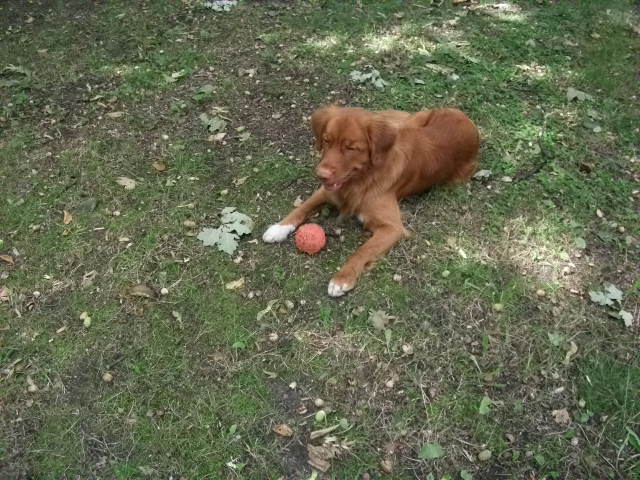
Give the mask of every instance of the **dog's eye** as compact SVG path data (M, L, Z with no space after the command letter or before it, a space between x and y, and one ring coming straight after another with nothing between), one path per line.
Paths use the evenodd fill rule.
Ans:
M354 151L358 149L354 146L351 146L347 145L346 148L347 150Z

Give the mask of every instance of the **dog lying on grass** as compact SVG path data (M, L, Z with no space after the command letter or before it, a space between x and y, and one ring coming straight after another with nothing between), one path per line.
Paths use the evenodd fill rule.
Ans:
M387 252L407 234L400 215L399 201L405 196L422 192L436 185L457 184L467 181L476 170L479 141L478 131L474 123L460 110L447 108L426 110L413 114L397 111L370 112L363 109L330 106L316 111L311 118L316 147L321 154L321 159L316 168L316 175L322 184L309 199L297 207L278 223L270 226L263 234L263 240L269 243L282 241L300 225L326 203L334 204L342 215L356 215L372 235L346 262L330 282L328 288L329 295L338 297L353 289L360 275L374 265L375 261Z

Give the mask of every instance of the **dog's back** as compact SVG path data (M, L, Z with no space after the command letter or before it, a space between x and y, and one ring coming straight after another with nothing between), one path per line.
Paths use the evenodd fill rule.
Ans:
M397 145L407 158L406 170L399 193L398 198L414 193L418 193L436 185L461 183L469 179L477 167L477 156L479 145L479 135L475 124L460 110L447 108L422 111L410 116L400 128Z

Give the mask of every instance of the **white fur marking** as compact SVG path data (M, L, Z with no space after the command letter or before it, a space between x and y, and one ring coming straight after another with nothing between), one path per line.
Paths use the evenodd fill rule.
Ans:
M328 286L328 294L333 297L338 297L343 295L354 288L351 286L335 283L331 279Z
M292 225L285 225L275 224L268 227L268 228L264 233L262 238L264 242L269 243L281 242L285 240L291 232L295 231L295 227Z

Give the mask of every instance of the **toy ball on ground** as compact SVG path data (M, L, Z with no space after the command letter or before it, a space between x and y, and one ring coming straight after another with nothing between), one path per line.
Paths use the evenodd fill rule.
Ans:
M295 234L295 244L299 251L312 255L318 253L326 244L325 232L321 226L316 224L305 224L298 228Z

